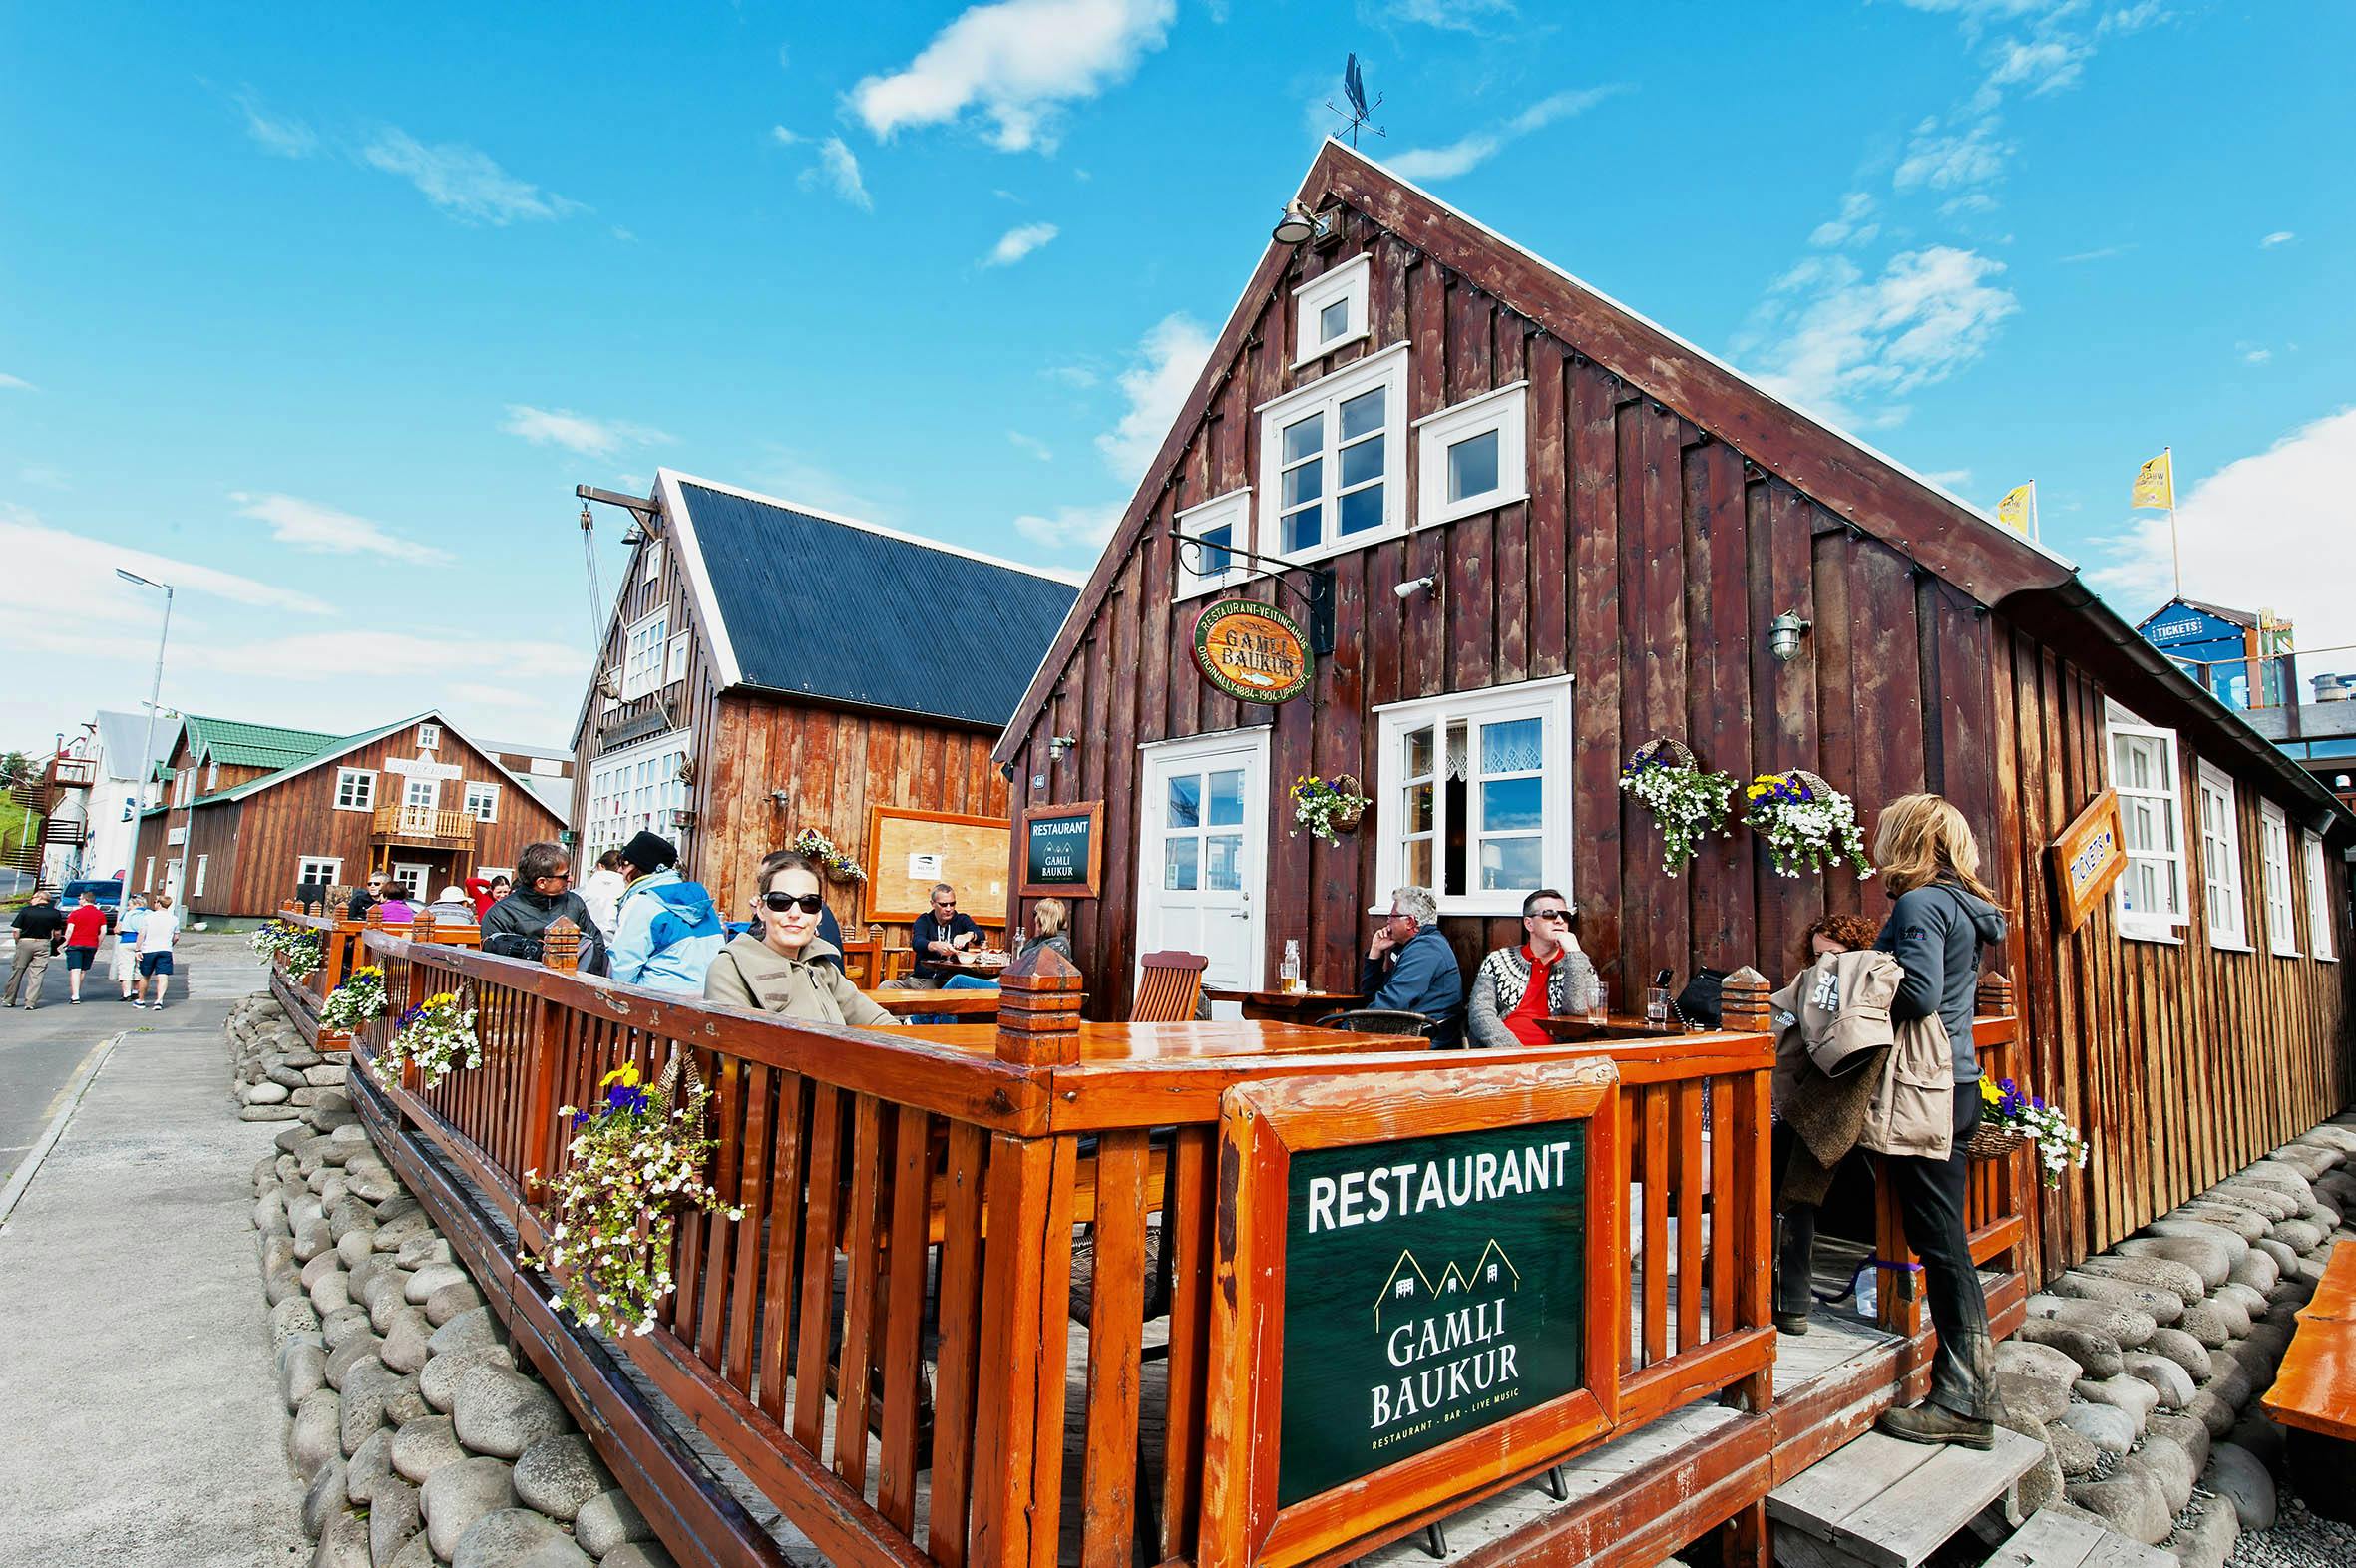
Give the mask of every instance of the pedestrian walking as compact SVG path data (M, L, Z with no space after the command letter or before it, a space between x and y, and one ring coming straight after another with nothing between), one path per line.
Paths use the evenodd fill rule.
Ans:
M85 973L93 967L104 936L106 919L92 892L86 890L80 894L77 907L66 915L65 955L67 960L70 1004L81 1004Z
M147 913L148 901L145 894L133 894L127 901L118 921L112 971L114 980L120 984L121 999L128 1002L133 999L138 977L137 940L140 923Z
M37 1010L47 966L63 940L66 922L47 891L36 891L27 905L18 912L11 923L15 933L13 964L5 994L5 1005L15 1007L22 1000L26 1010Z
M166 993L175 969L175 945L179 928L179 917L168 892L159 892L154 897L153 906L141 923L138 941L140 979L133 1006L155 1010L164 1010Z

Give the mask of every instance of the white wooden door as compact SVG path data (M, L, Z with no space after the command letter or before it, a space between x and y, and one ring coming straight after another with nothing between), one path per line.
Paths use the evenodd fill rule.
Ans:
M1139 953L1178 949L1206 956L1206 985L1261 988L1265 962L1266 844L1269 818L1267 730L1253 730L1162 744L1147 749L1139 863Z

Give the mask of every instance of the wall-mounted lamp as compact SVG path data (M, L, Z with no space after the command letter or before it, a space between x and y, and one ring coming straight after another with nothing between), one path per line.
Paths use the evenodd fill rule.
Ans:
M1049 756L1051 761L1058 761L1077 744L1077 737L1065 735L1051 736L1049 744Z
M1395 596L1402 601L1412 598L1419 592L1435 598L1437 593L1437 582L1435 574L1397 583L1392 589Z
M1340 208L1333 208L1324 213L1315 212L1303 201L1297 198L1288 203L1272 231L1272 238L1282 244L1297 245L1314 238L1323 241L1339 235Z
M1797 656L1802 638L1810 628L1811 622L1803 618L1795 611L1785 611L1774 618L1769 627L1768 645L1772 656L1779 662L1788 662Z
M792 802L792 796L790 790L780 788L769 792L769 798L775 806L781 809L789 807Z

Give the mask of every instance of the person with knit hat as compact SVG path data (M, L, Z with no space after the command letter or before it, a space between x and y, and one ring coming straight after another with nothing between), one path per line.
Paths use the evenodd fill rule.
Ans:
M622 871L629 881L619 900L611 943L612 979L634 984L702 996L709 965L727 941L727 926L707 888L678 875L676 847L656 834L641 831L621 847Z

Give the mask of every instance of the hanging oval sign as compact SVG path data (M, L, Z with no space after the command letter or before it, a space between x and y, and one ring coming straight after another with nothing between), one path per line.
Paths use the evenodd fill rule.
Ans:
M1212 601L1198 615L1194 635L1195 659L1206 677L1215 687L1241 700L1265 704L1284 703L1308 687L1314 675L1314 659L1302 628L1284 612L1272 605L1247 598L1230 598Z

